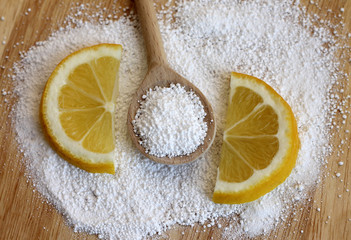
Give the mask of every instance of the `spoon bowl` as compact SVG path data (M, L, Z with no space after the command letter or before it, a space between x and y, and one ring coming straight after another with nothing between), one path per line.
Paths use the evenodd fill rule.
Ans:
M211 145L214 139L216 126L212 107L201 91L193 84L169 67L163 47L162 41L154 9L153 8L152 1L146 0L136 0L135 2L136 8L142 28L147 49L149 66L147 74L135 94L132 100L128 111L127 122L127 127L133 143L140 151L144 155L153 161L165 164L181 164L193 161L201 156ZM142 97L149 89L153 89L157 86L162 87L169 87L171 83L176 84L178 83L182 86L184 86L186 91L193 91L199 98L203 106L206 113L204 120L206 123L208 128L207 133L204 139L204 143L199 146L196 150L188 155L185 155L173 157L157 157L146 153L145 148L140 145L140 138L135 134L133 125L132 123L140 106L140 102L143 101Z

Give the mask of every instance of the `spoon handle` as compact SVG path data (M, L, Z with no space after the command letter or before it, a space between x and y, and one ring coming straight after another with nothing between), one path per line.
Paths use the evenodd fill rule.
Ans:
M140 24L141 24L145 42L147 49L149 67L156 65L168 65L166 55L164 49L163 44L155 11L153 4L153 0L134 0L136 9L139 19Z

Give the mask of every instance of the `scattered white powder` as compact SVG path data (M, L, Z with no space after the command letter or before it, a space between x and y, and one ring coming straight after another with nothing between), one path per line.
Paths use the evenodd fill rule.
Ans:
M214 222L219 216L231 216L222 238L237 239L243 236L250 237L268 233L289 215L295 202L306 198L308 193L316 183L326 156L333 149L329 145L329 129L338 127L336 120L343 105L338 105L339 100L330 96L334 84L339 84L338 88L343 88L343 84L336 81L346 77L338 70L337 51L343 47L337 45L333 34L316 21L312 24L313 17L308 17L298 5L298 1L258 0L244 1L234 0L226 1L195 0L177 2L176 11L162 9L160 25L166 53L171 67L195 84L205 94L212 105L217 119L217 134L211 149L199 161L179 166L169 166L155 163L145 158L133 147L125 126L128 107L132 97L147 72L146 54L142 37L137 21L124 17L114 21L105 18L98 12L91 15L99 23L83 22L77 13L67 18L67 27L62 27L45 41L39 42L27 52L22 54L22 60L14 66L14 80L18 101L14 119L20 147L26 160L27 174L37 190L63 214L75 230L98 234L99 238L128 239L141 239L164 231L175 224L192 225L196 223ZM115 175L88 173L69 164L58 156L45 141L38 117L40 99L45 83L57 64L67 55L81 48L102 42L123 44L124 50L120 71L120 95L117 99L116 128L117 141L115 158L117 166ZM295 168L289 178L276 189L254 202L238 205L218 205L211 201L219 159L229 91L230 71L241 72L259 77L275 88L290 104L297 118L301 147ZM76 10L83 13L89 7L83 5Z
M151 89L142 97L143 101L140 102L140 106L133 121L134 131L141 139L140 143L145 148L147 153L159 157L172 157L188 155L196 150L202 144L207 132L207 125L204 120L206 113L199 98L194 92L185 90L185 87L178 84L171 84L170 87L155 87L155 89Z

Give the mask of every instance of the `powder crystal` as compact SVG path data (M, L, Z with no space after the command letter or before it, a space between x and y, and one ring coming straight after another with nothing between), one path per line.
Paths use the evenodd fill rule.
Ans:
M133 121L134 131L141 139L141 145L145 148L147 153L159 157L173 157L177 156L188 155L193 152L202 144L207 132L207 124L203 121L206 114L199 98L194 92L185 90L180 84L171 84L169 88L163 87L155 87L155 89L151 89L142 97L143 99Z

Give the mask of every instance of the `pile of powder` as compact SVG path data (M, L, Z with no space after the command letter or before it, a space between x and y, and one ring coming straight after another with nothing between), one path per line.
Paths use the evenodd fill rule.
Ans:
M250 237L269 232L289 215L294 203L306 198L316 183L326 156L331 149L328 145L329 130L333 120L327 117L340 100L327 97L338 77L337 45L335 39L326 28L314 26L298 5L298 1L258 0L243 1L239 0L194 0L178 2L177 11L163 10L160 14L160 26L166 53L171 67L195 84L207 97L215 112L217 127L217 135L211 148L200 160L185 165L169 166L155 163L143 157L133 146L126 129L127 113L131 100L147 71L146 53L138 22L124 16L116 21L109 20L96 22L75 20L74 15L67 18L74 23L61 28L45 41L38 43L22 55L22 60L14 65L14 82L18 100L14 119L19 145L25 156L27 173L36 189L62 213L75 230L97 234L101 238L126 239L141 239L153 234L160 234L175 224L190 225L207 222L206 227L214 225L220 216L230 216L231 221L224 231L222 238L237 239L243 236ZM120 94L117 99L116 128L116 175L88 173L69 164L58 156L45 141L38 117L41 93L48 78L55 67L64 57L81 48L102 42L123 44L124 53L120 68ZM238 205L218 205L211 201L218 166L229 91L230 71L242 72L262 79L273 87L290 104L297 119L301 146L296 167L286 181L273 191L256 201ZM77 11L84 13L87 6L82 5Z
M203 142L207 132L207 125L204 121L206 113L202 104L198 96L192 91L186 91L184 86L182 86L179 84L171 84L170 87L159 87L157 86L153 89L149 89L146 94L142 96L143 100L140 102L140 106L133 121L134 131L141 139L140 143L145 149L148 154L160 157L172 157L188 155L196 150Z

